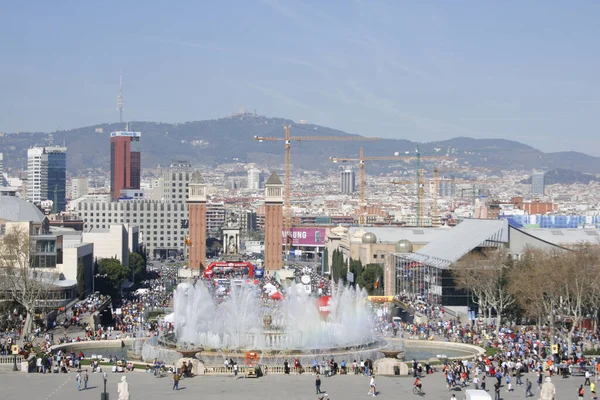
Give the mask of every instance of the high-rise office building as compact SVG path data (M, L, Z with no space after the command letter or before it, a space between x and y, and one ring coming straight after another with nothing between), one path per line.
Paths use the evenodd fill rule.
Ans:
M130 131L115 131L110 134L111 164L111 197L114 201L119 198L121 189L140 189L141 171L141 150L140 141L141 133Z
M531 191L532 195L536 195L543 196L545 193L545 173L542 171L537 171L532 173L532 182Z
M258 169L252 168L248 170L247 183L247 188L250 189L259 189L260 187L261 171Z
M343 193L350 194L356 192L355 181L355 172L350 169L340 171L340 191Z
M192 173L191 163L186 160L171 161L169 169L164 172L162 176L162 199L166 201L179 202L186 202L188 197L189 185Z
M52 146L47 147L36 147L28 149L28 185L27 192L28 200L35 204L39 204L44 200L53 200L53 212L65 211L66 179L66 147Z

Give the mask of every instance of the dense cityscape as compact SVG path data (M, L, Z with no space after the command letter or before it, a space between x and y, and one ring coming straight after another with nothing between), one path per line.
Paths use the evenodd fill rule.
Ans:
M550 400L572 396L595 399L600 373L600 159L588 134L597 124L597 115L588 109L598 100L586 92L595 85L587 66L597 64L597 55L565 53L559 69L550 53L571 51L597 32L597 24L587 21L582 10L549 9L540 23L538 10L522 5L522 16L487 4L492 12L417 5L355 2L350 6L268 0L230 8L214 2L174 17L154 6L129 11L156 19L160 40L141 23L142 34L111 20L99 5L97 19L110 22L98 29L95 13L69 9L53 10L65 27L50 29L42 10L14 48L6 48L7 95L0 134L0 374L6 398L161 399L170 396L213 399L340 398L418 396L469 400L535 398ZM81 59L81 71L62 72L68 57L84 50L114 56L102 46L141 37L117 63ZM542 34L554 18L572 29L572 36L546 38ZM55 51L43 72L19 60L46 55L41 42ZM8 34L23 14L34 19L33 11L7 6ZM54 77L63 87L50 102L46 96ZM76 103L62 109L61 99L75 94ZM57 123L70 128L37 129ZM192 40L191 32L202 32L202 40Z

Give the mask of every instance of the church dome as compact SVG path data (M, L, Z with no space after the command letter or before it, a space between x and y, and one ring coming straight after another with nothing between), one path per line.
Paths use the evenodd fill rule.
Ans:
M409 240L403 239L397 242L395 246L395 251L398 253L409 253L413 252L413 245Z
M365 244L370 244L377 243L377 239L376 235L370 232L366 232L362 237L362 243Z

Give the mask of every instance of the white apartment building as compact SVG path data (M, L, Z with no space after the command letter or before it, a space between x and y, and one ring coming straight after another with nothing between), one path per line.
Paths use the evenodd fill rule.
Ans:
M88 195L89 191L89 179L85 177L81 177L77 178L71 178L71 199L76 199Z
M247 175L247 188L250 189L260 189L261 170L254 168L252 168L248 170Z
M48 183L46 178L47 174L47 160L44 160L45 156L44 148L32 148L27 151L28 158L27 173L28 177L27 182L28 186L27 191L27 200L35 204L39 204L43 200L47 199L48 188L47 185Z

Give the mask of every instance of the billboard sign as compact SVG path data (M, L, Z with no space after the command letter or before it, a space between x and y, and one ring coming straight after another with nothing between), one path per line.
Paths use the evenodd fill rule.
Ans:
M324 246L325 237L326 233L326 228L305 227L293 227L289 233L282 229L282 243L285 244L287 239L292 246L310 246L315 247L320 246Z

